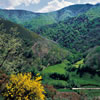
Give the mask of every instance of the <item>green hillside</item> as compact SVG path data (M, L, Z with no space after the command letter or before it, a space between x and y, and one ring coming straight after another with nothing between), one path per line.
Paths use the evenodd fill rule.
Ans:
M57 23L57 24L50 25L42 27L36 31L39 34L55 41L61 45L72 50L73 49L83 52L87 50L92 47L97 46L95 45L100 45L99 38L100 40L100 16L92 20L90 20L87 16L83 15L81 15L78 17L71 18L65 21Z
M31 30L34 30L40 28L42 26L51 24L56 23L60 21L62 21L71 17L77 16L79 14L83 13L87 11L91 8L93 7L93 5L87 4L82 4L78 5L74 5L67 7L64 8L60 10L54 12L46 13L34 13L29 11L19 10L10 10L0 9L0 17L5 19L9 20L18 24L20 24Z
M100 55L100 46L96 46L96 47L90 49L86 52L88 53L85 59L85 63L86 67L88 67L96 71L98 72L96 73L100 73L100 57L99 59Z
M0 19L0 23L1 27L0 26L1 41L3 41L2 38L3 33L4 35L7 35L8 33L9 37L10 37L17 33L19 35L15 37L12 38L18 39L17 38L21 40L22 42L21 41L22 47L22 51L20 51L24 57L23 57L25 61L27 62L23 64L27 64L22 66L27 66L23 68L27 68L29 67L29 70L33 70L34 67L38 68L38 70L42 70L44 68L49 66L47 65L54 65L58 63L60 63L65 59L70 59L70 61L73 60L73 54L69 51L65 49L60 47L57 43L54 42L44 38L40 36L35 33L30 31L19 25L18 25L6 20ZM7 37L5 36L4 37L7 39ZM26 69L22 70L24 71ZM9 41L11 40L6 40ZM1 50L2 52L2 47ZM6 49L6 46L5 47Z
M24 39L32 41L33 40L43 39L40 37L40 36L35 33L28 30L23 27L22 26L9 21L8 20L0 19L0 24L4 24L4 27L2 27L6 29L9 34L10 32L10 28L12 27L16 27L18 32L19 32L19 35L22 39L26 40Z
M22 75L26 74L27 72L31 72L32 77L38 81L41 80L43 85L48 87L45 87L47 100L53 100L52 98L56 95L55 91L64 93L68 93L72 92L77 94L84 100L84 98L91 100L96 97L100 96L100 90L73 90L73 88L96 88L100 87L100 4L93 5L89 4L76 4L78 5L73 5L54 12L46 13L35 13L27 11L21 10L6 10L0 9L0 93L7 90L5 90L5 84L9 82L10 75L14 74L17 75L17 73L22 73ZM31 87L32 87L29 83L25 83ZM4 98L0 94L0 99ZM29 91L25 92L25 96ZM34 78L34 74L37 76ZM39 74L40 78L37 78ZM62 98L58 100L63 100ZM21 79L22 85L23 83ZM67 100L67 98L64 99ZM42 80L41 78L42 75ZM16 99L16 94L15 97Z
M90 9L86 12L86 14L90 20L94 19L98 17L100 17L100 4L97 4L96 6Z

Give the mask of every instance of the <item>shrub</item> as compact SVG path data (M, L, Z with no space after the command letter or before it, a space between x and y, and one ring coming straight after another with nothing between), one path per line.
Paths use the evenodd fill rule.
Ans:
M74 88L80 87L80 85L77 81L73 80L69 80L68 83L68 87L71 88L76 87Z
M6 88L3 94L3 96L5 96L7 100L44 100L45 98L44 92L45 92L44 88L41 84L41 78L42 80L41 76L36 75L36 76L32 78L32 77L31 73L23 73L25 74L20 73L16 75L11 75L10 78L9 83L7 83Z
M65 81L69 79L69 74L67 72L65 76L64 74L53 73L49 75L51 76L50 77L57 80L65 80Z

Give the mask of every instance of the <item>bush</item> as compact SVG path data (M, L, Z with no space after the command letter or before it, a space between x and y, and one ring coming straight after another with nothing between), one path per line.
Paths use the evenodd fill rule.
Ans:
M57 80L65 80L65 81L69 79L69 74L67 72L65 76L64 74L53 73L49 75L51 76L50 77Z
M7 100L44 100L45 98L44 92L45 92L44 88L41 84L41 78L42 80L41 76L36 75L36 76L32 78L32 77L31 73L23 73L25 74L20 73L16 75L11 75L10 78L9 83L7 83L5 91L3 92L3 96L5 96Z
M71 88L76 88L80 87L79 83L77 81L73 80L69 80L68 83L68 87Z

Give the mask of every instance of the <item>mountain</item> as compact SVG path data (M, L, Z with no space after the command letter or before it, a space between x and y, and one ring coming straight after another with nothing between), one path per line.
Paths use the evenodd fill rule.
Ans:
M89 17L88 18L91 20L94 19L98 17L100 17L100 4L99 3L93 7L86 12L85 15Z
M20 38L22 38L24 40L31 40L29 41L35 40L33 41L40 39L41 37L35 33L30 31L27 29L26 29L20 25L14 23L10 21L2 19L0 19L0 24L4 24L4 27L2 27L6 29L9 34L10 32L10 28L13 27L17 27L17 31L21 33L19 34Z
M0 9L0 17L5 19L9 20L18 24L20 24L31 30L34 30L40 28L42 26L50 24L56 23L60 21L62 21L71 17L77 16L78 15L82 13L84 13L89 10L89 9L93 7L93 5L89 4L77 4L79 5L74 5L67 7L64 8L60 10L54 12L46 13L36 13L28 11L22 10L10 10Z
M24 66L23 71L27 69L32 70L34 69L32 68L37 68L38 70L42 70L41 69L49 66L50 65L54 65L58 63L61 63L63 60L67 59L71 61L72 60L73 54L69 51L63 48L62 48L56 43L52 41L42 37L35 33L30 31L19 25L9 21L8 20L0 19L0 35L5 34L11 34L13 36L12 32L13 33L14 33L18 32L18 36L14 37L16 39L18 38L22 40L21 45L22 43L22 48L20 49L23 49L18 51L21 52L24 57L23 56L24 60L24 61L23 60L24 65L21 66ZM0 48L0 52L2 55L2 48ZM27 62L25 63L24 63L25 60ZM17 70L21 71L20 69ZM9 60L11 58L10 56ZM5 38L7 38L6 36Z
M2 70L6 73L10 75L14 73L22 73L31 72L33 76L38 74L36 73L40 73L41 76L42 74L42 83L47 86L50 85L50 90L52 85L53 86L58 90L56 91L68 92L70 91L74 93L78 93L84 100L83 96L86 94L85 98L89 99L88 98L88 95L93 98L95 98L95 96L100 96L100 92L99 90L83 91L78 91L71 89L74 88L78 88L82 87L85 88L100 87L100 12L100 4L92 5L88 4L84 4L82 5L75 5L64 8L58 11L43 14L39 13L35 13L21 10L1 10L0 13L1 18L0 20L0 70ZM47 96L51 95L52 97L52 93L47 90ZM1 82L5 77L5 75L1 75ZM8 78L7 81L8 83Z
M100 12L99 14L100 8L100 4L93 5L89 4L76 4L78 5L73 5L54 12L46 13L34 13L29 11L19 10L0 10L0 15L1 17L9 20L16 23L21 24L18 26L22 25L26 28L27 28L41 35L41 36L45 36L47 38L51 39L57 43L58 43L62 46L70 49L74 49L83 52L91 47L96 46L94 45L99 45L99 41L96 41L99 39L99 22ZM26 35L27 40L32 38L33 36L34 35L40 39L40 38L38 35L34 34L30 31L29 35L26 30L25 28L25 32L26 31L22 37L23 38L25 37L25 33ZM96 38L97 40L95 40L92 34L93 34L95 33L97 34ZM87 39L87 41L84 40ZM86 42L88 41L89 43ZM23 33L22 31L21 33ZM34 40L36 40L35 38ZM83 43L83 47L82 45ZM92 24L93 23L95 24ZM94 42L95 41L97 42Z
M84 13L89 10L89 9L93 7L93 5L89 4L78 4L70 6L69 6L57 11L59 16L59 21L62 21L67 19L71 17L74 17L80 14Z
M81 16L71 18L65 21L64 21L57 23L56 23L52 25L44 26L37 30L36 32L39 34L55 41L61 45L72 50L73 49L77 50L75 51L79 51L83 52L87 50L92 47L97 46L95 45L100 45L100 40L99 42L100 38L100 16L92 20L89 19L88 16L84 15L79 15Z
M100 17L99 12L100 4L93 5L89 4L80 4L76 5L73 5L54 12L48 13L35 13L27 11L19 10L0 10L0 16L3 18L10 20L10 21L5 20L1 19L0 22L4 24L5 28L7 31L7 33L10 33L10 28L13 27L17 27L17 29L19 33L19 37L24 41L25 47L30 48L31 48L34 53L34 56L37 58L33 61L36 63L38 63L37 65L33 64L36 66L46 66L53 65L59 63L60 63L65 59L66 59L72 62L79 60L81 57L79 53L77 51L81 52L82 53L88 50L88 49L100 44L99 40L100 38L99 31L100 33ZM30 54L30 50L28 49L25 51L29 53L25 53L26 56ZM72 54L72 53L67 50L65 50L67 49L71 50L75 55ZM25 27L33 31L35 32L32 32L24 28ZM13 22L17 23L19 24L14 24ZM39 34L41 35L37 35L37 33ZM67 48L65 49L64 49L63 47ZM24 27L20 26L23 25ZM58 44L59 42L60 46Z

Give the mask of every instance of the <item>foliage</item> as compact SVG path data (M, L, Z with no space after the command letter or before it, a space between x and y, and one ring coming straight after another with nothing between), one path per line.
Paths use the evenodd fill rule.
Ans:
M28 30L19 25L18 25L6 20L0 19L0 24L1 22L0 29L0 38L2 42L0 43L1 47L0 45L0 62L1 66L2 64L3 63L4 66L2 66L2 67L3 71L5 68L9 74L10 73L25 72L28 68L31 73L33 69L41 70L50 65L54 65L58 63L61 63L64 59L68 59L72 57L73 57L71 52L63 48L62 48L56 43L52 41L45 39L38 35L33 32L31 32ZM7 55L7 51L9 51L8 48L10 49L12 48L11 52L10 51L9 55ZM7 60L3 62L3 58L5 60L5 57L6 59ZM2 45L6 44L5 45L5 46ZM11 53L12 52L14 53L11 54ZM8 56L7 59L6 56L7 56ZM10 43L7 43L8 42ZM7 65L4 65L5 64Z
M11 28L12 34L14 35L8 34L7 34L1 31L0 34L0 67L1 69L6 71L7 72L13 72L11 73L17 72L19 66L23 64L24 60L23 59L22 50L23 52L22 47L22 42L20 38L16 38L17 32L13 30L15 29L13 28Z
M87 50L92 47L97 46L95 45L100 45L99 38L100 40L100 33L99 35L100 29L100 16L99 16L92 20L89 19L88 16L84 15L79 15L81 16L74 17L64 21L50 25L41 27L41 28L36 31L38 34L42 34L41 35L53 40L54 41L55 41L61 45L62 46L68 48L72 51L75 50L81 52L83 52Z
M66 69L65 71L66 67L70 66L68 65L70 62L66 60L62 62L62 63L51 66L49 66L42 71L41 73L44 74L48 73L49 74L55 73L60 74L65 74L66 73Z
M43 100L45 99L44 92L45 92L44 88L41 83L41 81L42 77L37 75L38 76L36 76L32 78L32 77L31 73L23 73L25 74L20 73L16 75L11 75L9 81L9 83L7 83L6 88L3 94L3 96L5 96L7 100L11 99L22 100Z
M88 53L85 59L85 66L87 70L87 67L91 69L91 70L98 71L96 72L97 74L100 70L100 46L95 46L97 47L91 48L88 52L87 50Z
M65 74L61 74L53 73L51 75L50 73L50 78L57 80L65 80L65 81L69 79L69 74L63 75Z
M4 9L0 9L0 17L5 19L9 20L18 24L20 24L31 30L35 30L41 27L41 26L48 25L59 22L60 21L67 19L70 17L73 17L78 15L79 14L83 13L87 11L91 8L94 7L93 5L85 4L82 5L82 4L78 5L73 5L68 7L64 7L66 8L53 12L47 13L34 13L29 11L19 10L9 10L9 11Z
M84 59L81 59L81 60L75 63L74 66L77 68L81 67L84 63Z
M100 4L97 4L96 6L90 9L86 12L86 14L89 18L91 20L96 19L94 18L100 17Z
M32 46L34 42L37 38L37 40L42 38L36 34L35 33L30 31L26 29L20 25L14 23L7 20L1 19L0 17L0 24L4 24L3 25L0 29L1 32L3 29L6 29L6 33L11 34L12 34L11 28L14 28L14 32L15 31L19 33L18 36L19 37L23 40L24 40L27 45L29 46L31 44Z
M0 17L7 19L11 21L0 19L0 63L1 70L2 69L9 73L28 72L32 72L32 76L36 75L37 72L42 70L41 74L43 75L43 83L45 84L52 85L56 88L61 88L63 89L77 87L100 86L100 47L96 45L100 45L100 12L100 4L95 5L85 4L81 4L77 5L73 5L62 9L61 10L45 14L34 13L26 11L12 11L0 10ZM21 97L20 94L16 94L15 91L20 91L21 95L24 95L25 98L28 94L30 100L29 92L33 92L30 90L34 87L33 83L29 84L25 84L28 82L33 82L37 79L36 77L32 79L33 78L29 75L31 74L24 74L12 75L11 76L10 81L7 86L4 94L9 97L6 97L11 99L14 98L14 100L17 96ZM51 86L47 86L46 88L47 93L47 97L53 97L55 93L55 89ZM1 84L2 84L0 89L4 90L6 81L7 79L6 74L0 74L0 79ZM36 32L44 37L40 36L35 33L28 30L19 25L12 23L14 22L20 24L29 29ZM23 78L19 79L20 75L25 78ZM20 84L18 88L16 84ZM19 89L22 85L23 89ZM9 90L12 95L8 93ZM21 80L25 79L24 82ZM47 39L43 38L45 37L49 39ZM54 40L53 41L49 40L50 39ZM14 84L14 89L12 88L13 86ZM42 87L43 91L42 92L45 90ZM57 44L58 42L60 46ZM33 93L32 96L34 95Z

